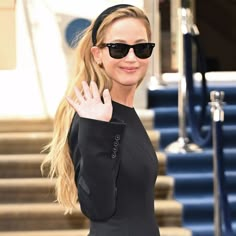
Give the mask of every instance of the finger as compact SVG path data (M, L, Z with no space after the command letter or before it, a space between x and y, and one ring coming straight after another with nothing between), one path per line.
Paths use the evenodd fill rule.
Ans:
M84 102L84 98L81 93L77 87L75 87L74 90L77 98L79 102L80 103Z
M77 106L76 102L72 101L74 100L70 98L71 97L66 96L66 99L71 106L76 110L76 106Z
M92 98L91 92L89 87L86 81L82 81L82 83L84 94L85 99L87 99L87 100Z
M112 101L111 103L111 97L110 93L108 89L105 89L103 92L103 96L104 104L111 105Z
M96 81L91 81L90 85L92 93L93 98L97 100L101 100L100 94L96 83L94 82Z

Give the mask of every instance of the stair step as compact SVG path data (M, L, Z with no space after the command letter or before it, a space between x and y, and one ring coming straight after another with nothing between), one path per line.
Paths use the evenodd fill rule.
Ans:
M3 154L19 154L40 153L45 145L49 143L52 138L52 132L50 131L44 131L42 132L0 132L0 153ZM147 130L147 132L151 140L152 144L156 151L159 147L159 141L160 135L159 131L155 130Z
M154 127L154 118L155 112L153 110L149 109L136 109L136 111L142 122L142 123L146 130L152 130Z
M183 213L182 205L178 202L175 200L170 200L172 199L168 200L155 200L154 204L155 206L155 211L157 218L159 226L181 226L182 224L182 211Z
M42 175L40 171L40 165L45 157L45 154L4 154L0 155L0 178L37 178L42 177ZM158 162L159 162L158 167L159 176L160 175L164 175L166 170L166 154L161 152L157 152Z
M158 176L156 181L155 190L155 198L160 199L171 199L173 198L174 182L174 178L170 176Z
M11 118L7 119L0 119L0 133L5 132L43 132L52 131L53 127L53 121L52 119L42 118Z
M146 130L148 135L155 150L159 150L160 138L160 132L158 130L154 130L154 129L152 130Z
M81 230L51 230L45 231L47 230L37 231L22 231L4 232L0 232L0 236L87 236L89 231L87 230L89 229L83 229ZM161 236L192 236L192 233L188 230L183 228L177 227L160 227L160 232Z
M55 199L55 187L56 179L42 178L5 178L0 180L0 203L22 203L31 202L29 203L38 202L53 202ZM172 177L166 176L158 176L156 183L156 195L155 197L159 199L170 198L172 197L173 186L174 182Z
M9 132L11 133L6 132L4 133L0 133L0 153L3 154L18 154L25 153L23 154L34 153L40 153L45 145L48 144L52 137L52 132Z
M42 177L40 170L40 165L42 162L45 156L45 154L12 154L10 155L0 155L0 178L17 178L38 177Z
M30 117L22 118L24 117L18 118L10 117L6 119L7 118L1 118L0 116L0 133L5 132L45 132L52 131L53 129L53 119L49 118L34 118ZM153 129L154 117L154 111L150 109L136 109L136 111L140 118L145 128L145 129L149 130Z
M192 232L190 230L180 227L160 227L160 232L161 236L192 236ZM1 236L1 233L0 235Z
M31 230L40 230L65 229L88 228L89 223L87 218L82 214L79 208L75 210L72 215L64 215L64 210L62 206L56 203L28 203L26 204L0 204L0 231ZM177 201L171 200L155 200L155 210L159 226L181 226L182 210L182 206Z
M21 231L5 232L1 232L0 230L0 236L87 236L89 231L87 230L89 229L84 229L80 230L49 230L31 231Z
M16 179L12 178L10 179L0 179L0 203L10 203L43 202L51 202L55 201L55 179L43 178L18 178Z
M165 175L166 173L166 162L167 164L166 160L167 161L166 159L167 157L165 153L163 152L157 151L156 153L158 161L158 176Z

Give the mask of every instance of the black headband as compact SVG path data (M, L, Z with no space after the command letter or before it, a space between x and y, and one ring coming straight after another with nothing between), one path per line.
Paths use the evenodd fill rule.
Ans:
M97 32L101 24L106 17L113 12L120 8L124 8L132 6L133 5L125 4L117 4L119 5L115 5L108 8L101 13L97 18L94 24L92 31L92 41L94 46L95 46L97 41L96 38Z

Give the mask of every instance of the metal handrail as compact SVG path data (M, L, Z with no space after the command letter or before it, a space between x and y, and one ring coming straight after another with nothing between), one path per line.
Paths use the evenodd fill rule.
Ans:
M232 225L228 199L226 188L226 180L224 164L223 157L224 159L223 144L223 130L222 128L224 120L223 102L224 96L224 91L212 91L210 95L211 101L212 126L213 127L212 132L213 154L213 168L214 174L213 172L214 178L213 186L214 192L214 226L215 236L233 236L234 234L232 229ZM224 225L224 235L223 232L223 223Z
M186 70L185 66L186 60L184 50L184 36L187 34L191 34L197 30L194 30L196 27L193 23L193 17L190 9L182 7L178 9L178 21L180 28L178 44L179 48L178 67L179 72L178 93L178 114L179 130L178 134L179 136L177 140L166 147L166 152L180 153L193 152L200 151L201 149L197 144L191 143L187 135L186 126L186 107L187 101L186 97L187 93L186 76Z

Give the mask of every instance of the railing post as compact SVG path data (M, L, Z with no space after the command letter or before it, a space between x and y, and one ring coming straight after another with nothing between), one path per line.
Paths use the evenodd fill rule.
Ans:
M218 149L222 147L221 146L218 142L218 140L217 136L219 135L217 132L217 128L216 124L224 121L223 101L224 97L224 92L222 91L213 91L210 93L211 105L211 110L213 126L212 133L213 141L212 139L213 145L213 172L214 177L213 180L214 202L214 222L215 236L221 236L222 234L222 227L221 207L222 209L220 198L221 200L221 192L219 180L219 174L220 176L219 170L218 159L220 159L219 154L223 151Z
M185 67L186 59L184 55L184 35L188 34L192 34L194 25L193 22L193 17L191 11L189 7L190 3L189 1L181 1L181 8L178 9L178 22L179 26L178 29L180 29L178 33L179 34L178 41L178 69L179 73L178 92L178 113L179 131L179 135L178 140L174 142L167 146L165 150L168 152L177 153L182 153L200 151L201 149L195 144L190 142L187 136L186 127L186 99L186 74Z

